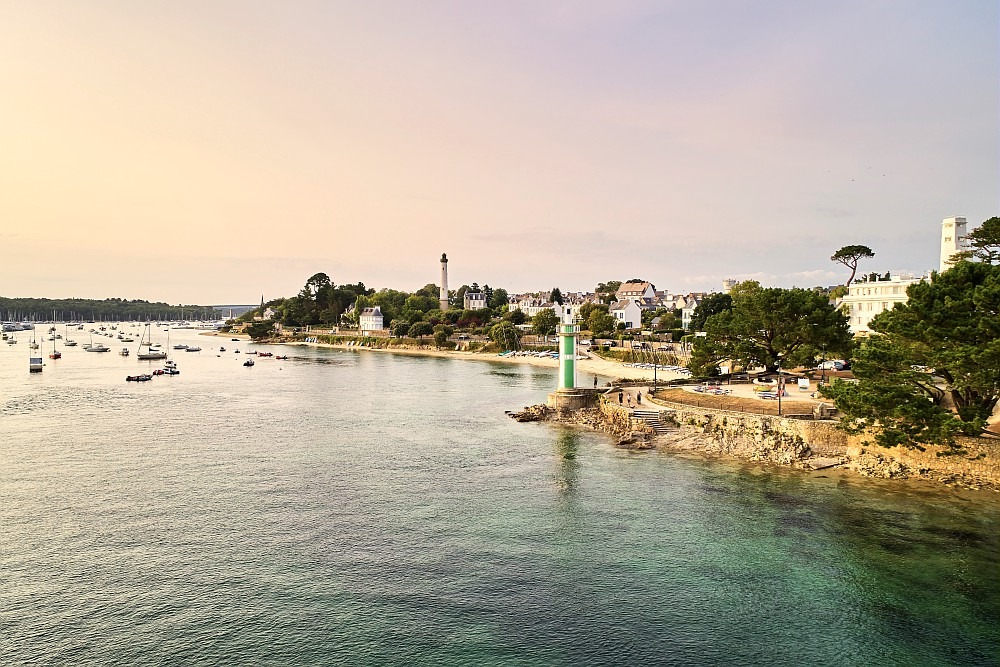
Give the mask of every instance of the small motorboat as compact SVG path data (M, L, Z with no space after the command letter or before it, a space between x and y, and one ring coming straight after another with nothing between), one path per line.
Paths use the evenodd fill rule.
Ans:
M239 342L240 339L236 338L232 338L231 341L234 342Z
M273 358L276 360L287 360L290 358L286 355L280 355Z
M174 351L175 350L184 350L188 349L188 345L184 344L178 344L173 346Z
M202 348L195 346L191 347L186 347L185 350L187 352L200 352Z
M130 353L128 348L126 347L122 348L119 354L124 357L128 357Z
M255 362L251 359L247 359L242 365L246 367L250 367L254 366Z
M225 352L226 350L226 348L224 347L220 347L219 350L221 352Z
M159 376L164 374L166 372L162 369L156 369L151 372L151 375L155 376Z
M141 375L127 376L125 381L136 382L144 382L152 380L152 375L146 374L139 374Z

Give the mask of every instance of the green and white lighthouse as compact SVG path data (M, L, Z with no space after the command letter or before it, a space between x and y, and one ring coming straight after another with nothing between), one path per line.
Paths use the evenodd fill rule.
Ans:
M559 375L558 390L562 391L569 390L575 390L577 386L576 363L576 327L572 322L572 315L568 313L563 316L558 332L559 342Z
M561 323L556 331L559 339L559 361L558 384L557 389L549 394L547 404L551 408L558 408L579 409L593 404L595 395L591 390L577 388L576 355L577 330L573 320L572 313L568 310L560 317Z

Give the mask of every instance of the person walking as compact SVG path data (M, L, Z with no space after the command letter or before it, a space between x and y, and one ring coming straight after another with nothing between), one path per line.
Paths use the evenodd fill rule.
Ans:
M618 398L619 400L619 404L622 405L623 403L623 398L624 396L622 390L621 391L620 389Z
M641 398L642 394L640 389L637 393L637 404L640 405L641 405Z
M594 389L597 389L598 385L598 379L596 375L594 378Z

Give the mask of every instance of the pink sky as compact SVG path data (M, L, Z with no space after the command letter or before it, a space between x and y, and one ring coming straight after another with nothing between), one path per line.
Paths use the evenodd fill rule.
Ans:
M449 253L452 285L477 281L518 291L543 288L590 289L601 280L642 277L672 291L719 289L722 277L755 278L766 284L808 286L841 282L847 274L827 258L840 246L862 242L877 251L868 270L936 268L941 218L964 214L973 225L1000 212L998 9L995 1L939 2L748 3L732 2L138 2L9 2L0 21L0 257L0 296L144 298L179 303L236 303L294 294L311 274L324 270L335 281L411 290L437 280L440 252Z

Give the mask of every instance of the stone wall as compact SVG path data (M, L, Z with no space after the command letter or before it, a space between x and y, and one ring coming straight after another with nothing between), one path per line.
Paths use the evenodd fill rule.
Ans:
M647 398L647 402L671 413L684 432L703 436L697 442L700 449L749 459L788 465L802 465L813 456L841 460L843 466L868 476L891 478L919 477L940 482L976 488L1000 489L1000 440L988 438L958 438L958 453L946 454L946 447L929 446L923 451L906 449L898 447L887 449L869 442L870 436L849 434L839 429L836 421L790 419L767 415L758 415L699 407Z
M847 456L848 438L846 434L837 430L835 422L798 420L766 415L733 412L654 400L658 407L668 410L681 428L688 432L694 431L708 436L705 448L716 452L749 459L789 465L812 456L838 457Z

